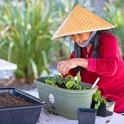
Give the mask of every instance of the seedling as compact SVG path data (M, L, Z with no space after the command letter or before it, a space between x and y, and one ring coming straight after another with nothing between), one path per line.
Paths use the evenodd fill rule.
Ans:
M93 100L95 103L95 109L98 109L99 107L102 103L106 104L107 102L106 98L102 96L100 90L97 90L94 94L92 98L93 98Z
M60 75L56 75L53 77L49 77L45 80L45 84L46 83L50 85L56 86L67 89L78 90L90 89L92 87L88 86L81 85L81 81L80 72L78 72L76 77L74 77L70 75L66 76L67 77L63 77Z

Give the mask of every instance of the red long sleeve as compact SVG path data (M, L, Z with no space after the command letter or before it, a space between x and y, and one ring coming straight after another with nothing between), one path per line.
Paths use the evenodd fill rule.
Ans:
M108 34L105 33L104 32L100 38L100 46L99 50L100 58L97 59L93 58L89 58L88 61L88 71L95 72L101 75L110 76L114 75L117 70L118 66L118 63L120 55L117 53L120 53L120 51L118 47L118 42L115 36L111 34L110 33L108 38L107 34L108 36Z
M99 42L99 51L98 49L99 57L97 58L93 58L92 55L92 47L90 50L88 54L87 52L86 48L82 48L82 53L83 57L82 58L88 59L88 65L87 69L83 68L82 69L80 72L81 72L81 78L83 82L90 83L92 84L96 79L98 77L100 77L100 81L99 81L98 85L104 96L114 100L116 101L115 108L115 112L120 112L124 111L124 61L123 61L119 47L118 40L115 35L114 36L111 32L103 31L100 33ZM74 76L76 75L73 69L68 72ZM74 52L73 52L70 57L70 58L74 58ZM87 57L87 53L88 55L88 58Z

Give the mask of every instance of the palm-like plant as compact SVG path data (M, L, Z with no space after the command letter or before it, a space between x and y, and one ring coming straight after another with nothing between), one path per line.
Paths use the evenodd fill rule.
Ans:
M46 65L46 60L45 56L47 56L51 47L53 44L53 42L51 42L51 35L49 29L49 25L51 17L51 6L49 5L45 6L45 2L41 0L36 0L38 1L32 0L25 0L19 4L8 2L4 4L4 10L1 16L0 17L0 23L1 27L8 27L8 29L5 33L1 33L1 39L0 44L1 48L0 50L1 56L5 57L8 56L8 60L12 61L18 65L18 68L16 72L16 75L20 77L31 78L35 78L45 69Z

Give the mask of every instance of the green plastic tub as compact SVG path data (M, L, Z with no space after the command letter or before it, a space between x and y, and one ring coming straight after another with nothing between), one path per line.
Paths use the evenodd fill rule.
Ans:
M57 114L62 116L66 118L73 119L73 120L77 119L77 109L80 108L90 108L92 100L92 95L95 93L96 89L82 90L70 90L57 87L47 84L44 83L47 77L43 77L36 80L35 79L36 86L38 90L39 94L39 96L41 99L46 101L46 110Z

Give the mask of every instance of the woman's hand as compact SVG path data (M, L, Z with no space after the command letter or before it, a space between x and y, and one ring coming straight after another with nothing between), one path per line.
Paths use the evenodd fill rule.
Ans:
M64 76L67 75L69 70L74 68L78 66L80 66L86 68L87 68L88 62L86 59L80 58L73 58L71 59L60 61L57 63L57 68L60 73Z

